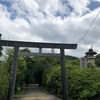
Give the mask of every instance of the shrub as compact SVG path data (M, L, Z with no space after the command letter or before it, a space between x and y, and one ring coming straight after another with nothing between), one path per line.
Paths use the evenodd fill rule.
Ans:
M100 70L96 69L76 69L72 71L71 70L69 77L70 77L68 81L68 83L69 95L73 98L80 100L90 100L94 98L96 98L97 94L98 96L100 92Z
M0 100L4 100L4 99L7 95L8 88L9 84L9 78L8 69L5 63L4 62L0 62Z
M67 72L68 88L68 93L69 97L70 97L75 100L97 100L97 96L98 98L100 95L100 71L99 67L98 69L96 68L92 69L88 68L79 68L79 67L75 61L73 63L69 62L67 62ZM50 68L46 70L43 76L43 86L47 88L46 89L52 93L59 95L62 95L62 91L61 78L61 68L58 64L57 66L55 65L56 66L48 67Z
M50 92L56 94L61 94L61 76L60 72L61 74L61 70L60 66L53 66L51 67L47 70L46 71L43 76L43 86Z

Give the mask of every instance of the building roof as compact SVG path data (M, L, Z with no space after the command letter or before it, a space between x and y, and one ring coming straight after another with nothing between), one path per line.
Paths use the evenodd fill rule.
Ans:
M89 51L84 54L88 55L93 55L98 54L94 51L93 50L92 48L88 50Z

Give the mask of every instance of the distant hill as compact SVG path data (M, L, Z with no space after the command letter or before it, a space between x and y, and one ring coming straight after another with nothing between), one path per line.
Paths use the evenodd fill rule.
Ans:
M68 55L65 55L65 59L68 60L76 60L80 58Z

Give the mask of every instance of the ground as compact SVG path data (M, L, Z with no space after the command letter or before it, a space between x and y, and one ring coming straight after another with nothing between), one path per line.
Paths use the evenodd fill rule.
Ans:
M43 90L43 88L39 87L38 84L30 84L32 85L28 85L26 88L26 92L25 95L16 95L14 96L14 100L61 100L61 99L54 96L55 95L50 94Z

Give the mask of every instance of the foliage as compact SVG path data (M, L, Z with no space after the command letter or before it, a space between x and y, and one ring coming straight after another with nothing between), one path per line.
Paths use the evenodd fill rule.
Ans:
M16 92L15 95L25 95L26 91L27 90L23 89L21 90Z
M27 70L25 72L25 83L27 84L31 84L35 83L34 72L34 64L33 57L25 56L23 56L24 59L26 63L26 68ZM29 48L23 48L25 49L20 49L21 52L31 52Z
M39 57L35 56L33 57L24 57L25 61L26 59L27 66L26 64L27 70L25 76L25 80L27 84L32 83L30 84L34 83L38 83L40 86L42 82L42 76L45 70L51 66L55 64L59 63L59 60L55 58L51 57Z
M57 63L56 60L51 57L41 57L43 58L39 57L35 57L34 60L34 76L36 80L37 84L38 82L40 87L41 86L42 80L42 76L45 70L48 69L48 68L56 63Z
M8 69L5 62L0 62L0 100L4 100L5 96L6 97L9 84L9 76Z
M16 90L19 85L20 87L25 78L25 82L28 83L39 83L40 86L42 82L42 85L50 92L61 96L62 94L61 70L60 61L59 62L58 58L48 57L29 57L23 56L25 57L19 57L18 60L17 72L16 83ZM98 68L91 68L93 69L87 68L80 68L79 65L79 59L74 60L72 58L68 57L66 61L67 74L68 90L68 94L72 99L77 100L97 100L97 96L98 98L100 95L100 69ZM8 71L8 69L10 73L12 63L13 55L13 50L11 49L7 49L7 56L8 54L6 61L7 59L7 65L5 65L9 68L5 71ZM96 63L99 67L99 61L100 55L97 55L96 58ZM23 50L20 51L24 52L25 51L29 52L31 51L27 48ZM6 82L5 88L2 89L6 90L7 89L8 83L7 83L8 81L4 81ZM7 92L3 92L4 94ZM6 76L6 74L3 75ZM70 60L71 58L72 60ZM4 72L6 73L8 72Z
M67 70L68 71L69 71L79 68L79 59L77 60L70 60L66 61L65 66L66 64Z
M55 65L51 67L48 68L50 69L47 69L43 75L43 85L46 89L52 93L54 93L58 95L61 95L62 91L61 86L62 88L61 83L61 66L59 65ZM66 64L67 64L67 72L69 72L76 68L80 68L76 66L78 65L77 64L80 62L78 60L74 60L72 61L68 60ZM73 67L70 66L73 65Z
M20 49L21 52L30 52L30 49L28 48L23 48L25 49Z
M65 57L66 60L75 60L79 59L79 58L67 55Z
M25 78L26 67L26 63L23 57L19 57L18 60L17 72L16 79L16 91L17 89L17 88L22 86L24 82Z
M93 69L79 68L79 61L77 60L72 61L68 60L66 66L67 64L67 71L68 87L68 91L69 97L70 97L75 100L97 100L97 97L100 96L100 69L95 69L95 68ZM47 70L45 72L43 76L43 86L47 88L46 89L52 93L59 95L59 94L61 95L62 94L61 89L61 76L60 74L61 72L59 64L58 66L53 66L51 67Z
M25 73L25 83L28 84L32 84L36 82L35 78L34 77L34 72L35 68L33 59L29 57L24 57L24 58L26 61L26 67L27 69Z
M45 88L50 92L56 94L61 94L62 93L61 88L61 71L60 73L61 67L58 65L54 66L53 66L47 69L43 76L43 82L42 83Z
M96 66L99 67L100 67L100 54L98 54L97 56L96 54L95 60Z
M21 86L24 81L25 77L24 74L25 76L26 66L26 62L23 57L18 57L18 62L17 69L16 80L16 84L15 88L17 91L17 88ZM14 53L13 49L9 48L5 50L7 51L6 52L7 58L6 56L7 65L9 72L10 75L12 63L13 57L13 53Z
M100 90L100 70L96 69L86 69L82 68L84 69L76 69L70 72L68 80L68 82L69 96L70 96L75 99L80 100L96 100L95 98L98 94L99 96Z

